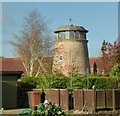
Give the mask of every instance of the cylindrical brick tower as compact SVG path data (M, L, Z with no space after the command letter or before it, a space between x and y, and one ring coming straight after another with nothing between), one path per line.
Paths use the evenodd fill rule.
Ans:
M89 31L84 28L85 27L80 26L76 26L72 24L70 25L63 26L59 27L55 32L54 30L55 36L55 51L53 60L53 64L52 71L55 72L62 73L68 76L71 73L88 74L90 73L89 61L88 50L87 44L88 40L86 40L86 33Z

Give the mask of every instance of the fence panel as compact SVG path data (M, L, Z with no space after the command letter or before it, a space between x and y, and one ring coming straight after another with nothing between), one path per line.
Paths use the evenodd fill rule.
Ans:
M65 110L69 110L69 93L68 89L46 89L44 90L45 92L45 99L47 99L47 100L52 102L53 103L57 104L57 105L61 106L61 108Z
M84 105L84 101L82 100L84 100L83 96L84 98L83 94L83 90L77 89L76 88L73 92L74 100L74 109L77 110L82 110L82 109Z
M106 103L106 108L113 108L113 99L112 90L106 90L106 98L105 103L106 101L105 105Z
M77 110L88 110L95 111L96 103L96 96L95 98L96 94L94 90L81 90L77 89L75 90L74 91L74 109Z
M56 104L60 105L60 100L59 95L60 97L59 93L60 95L59 89L51 89L50 91L49 89L50 98L51 102Z
M115 107L116 109L120 109L120 90L115 90Z
M50 97L51 93L50 95L50 89L44 89L45 95L45 99L49 101L51 101L51 95Z
M97 109L101 109L105 108L105 91L100 90L102 91L99 90L99 92L97 89L96 94L96 105Z
M85 109L88 110L95 111L94 107L95 109L95 94L94 90L85 90L84 93L84 104L86 104Z
M68 111L69 109L69 94L68 89L60 89L60 104L61 108Z

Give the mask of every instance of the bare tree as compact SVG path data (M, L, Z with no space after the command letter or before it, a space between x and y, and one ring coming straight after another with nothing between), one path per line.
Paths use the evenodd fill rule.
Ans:
M22 61L24 67L28 76L37 76L42 72L47 72L45 64L45 62L44 58L46 57L50 57L52 52L51 53L52 47L52 41L51 37L50 32L47 27L44 17L36 10L32 10L29 14L27 18L26 16L24 22L23 26L23 30L19 32L21 33L18 35L14 35L15 41L11 41L12 44L15 50L16 55L20 57Z

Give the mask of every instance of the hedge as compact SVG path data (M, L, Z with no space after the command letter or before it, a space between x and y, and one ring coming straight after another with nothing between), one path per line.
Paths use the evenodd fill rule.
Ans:
M105 76L95 76L91 75L87 76L73 75L71 76L73 77L67 77L61 74L42 74L37 77L23 77L21 80L22 85L24 85L23 88L24 86L27 87L40 88L47 89L54 88L59 89L63 89L67 88L71 89L70 86L71 86L70 83L72 80L72 89L97 89L101 90L106 89L114 89L112 88L117 89L118 87L118 80L117 78L113 78Z

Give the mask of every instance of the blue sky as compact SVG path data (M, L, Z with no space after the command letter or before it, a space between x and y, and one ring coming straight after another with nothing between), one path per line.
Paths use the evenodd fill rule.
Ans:
M69 23L69 19L72 18L72 22L74 25L78 25L83 26L90 31L88 32L87 36L88 41L89 40L88 44L89 54L90 57L96 57L100 55L100 48L103 40L105 39L105 40L113 43L118 37L118 3L116 2L62 2L64 3L56 2L44 2L46 3L40 2L15 2L17 3L11 2L3 2L2 5L2 53L3 51L2 56L7 57L14 57L14 53L12 47L8 41L13 39L13 35L14 33L18 33L22 28L23 20L24 22L24 17L28 15L29 12L33 9L38 9L42 14L48 22L48 26L50 29L52 34L54 34L53 30L56 30L59 26L68 25Z

